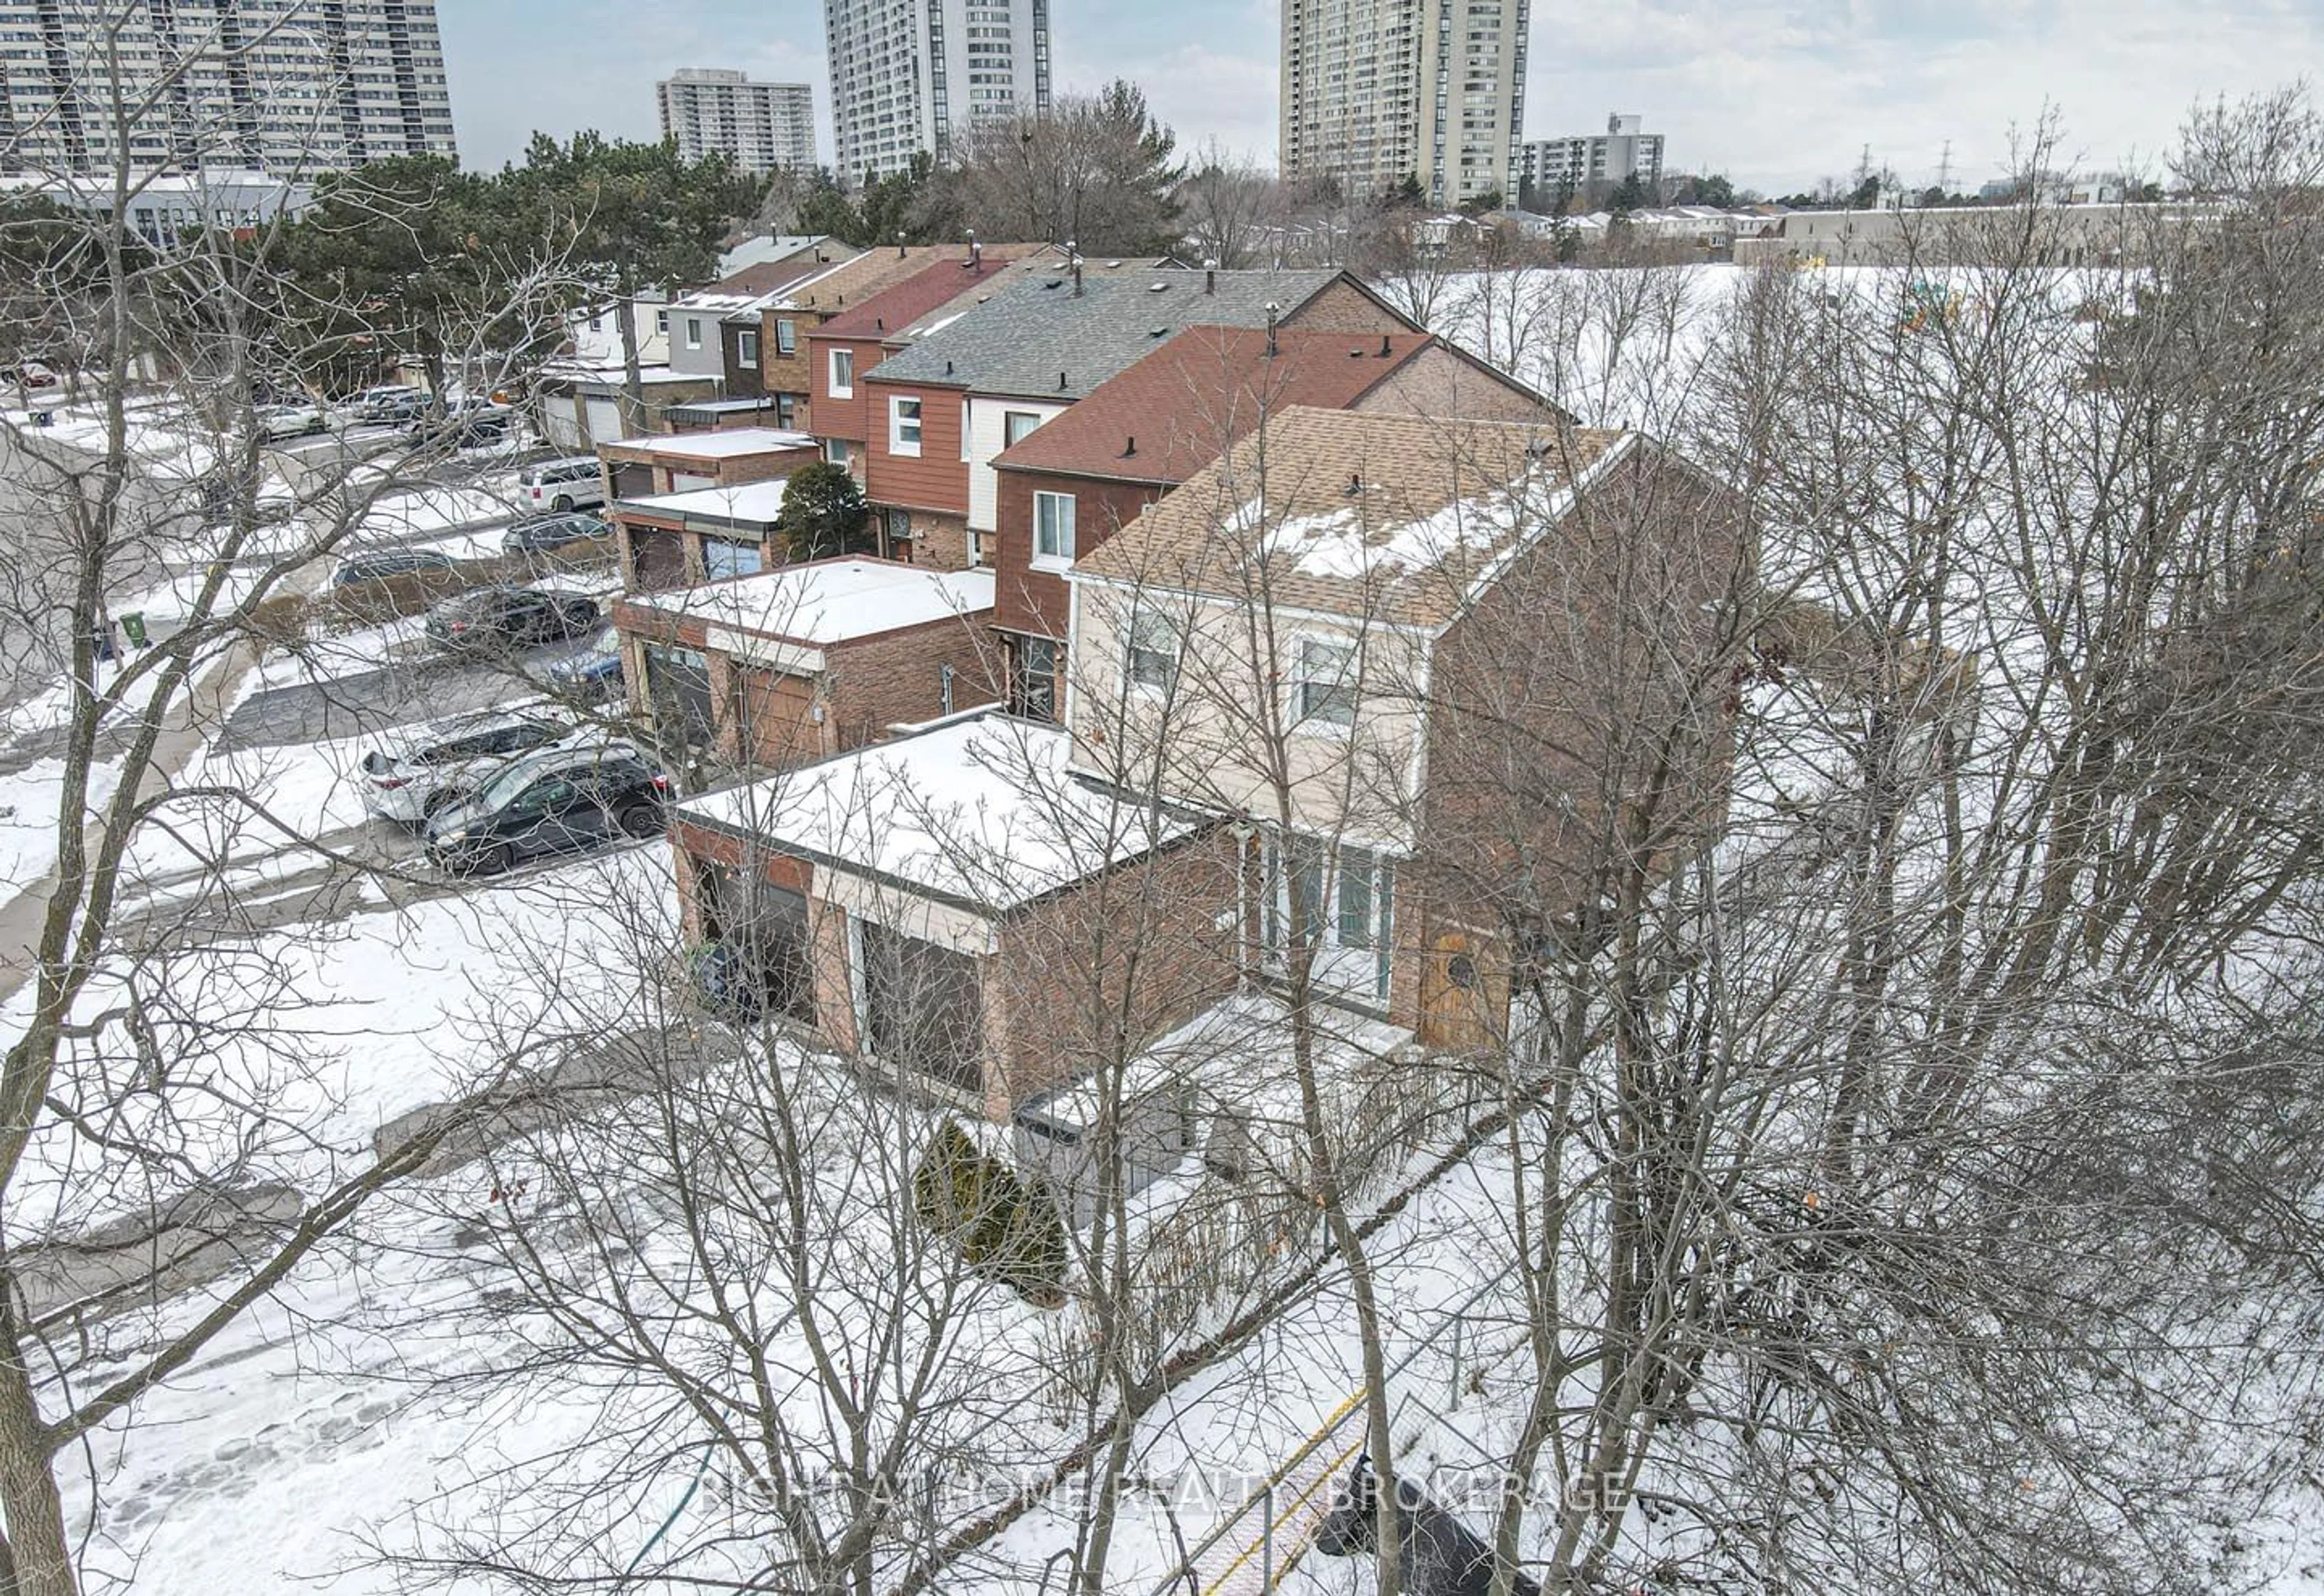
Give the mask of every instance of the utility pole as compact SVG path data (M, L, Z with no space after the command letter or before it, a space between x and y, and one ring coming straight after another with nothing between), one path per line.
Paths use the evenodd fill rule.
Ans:
M1937 186L1941 198L1950 197L1950 140L1947 139L1942 147Z

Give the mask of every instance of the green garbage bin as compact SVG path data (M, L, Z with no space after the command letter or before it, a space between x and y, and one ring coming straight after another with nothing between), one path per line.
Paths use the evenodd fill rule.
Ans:
M120 624L130 644L134 648L141 650L148 646L148 636L144 618L141 611L124 613L120 618Z

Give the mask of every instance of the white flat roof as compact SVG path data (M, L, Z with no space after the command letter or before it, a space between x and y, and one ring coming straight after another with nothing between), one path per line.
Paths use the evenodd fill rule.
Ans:
M991 712L938 724L925 732L684 803L680 812L816 861L821 867L915 890L987 914L1008 910L1186 835L1195 824L1181 816L1152 816L1145 806L1102 790L1069 772L1070 737L1063 729Z
M704 619L715 625L822 647L955 616L964 618L993 607L997 586L991 570L941 572L909 565L863 558L839 558L798 564L682 590L632 595L628 602Z
M813 436L798 430L769 428L745 428L724 430L677 434L651 434L621 438L603 446L640 449L659 454L706 459L722 459L814 446Z
M778 518L788 480L787 476L729 487L716 487L621 500L618 503L666 515L771 524Z

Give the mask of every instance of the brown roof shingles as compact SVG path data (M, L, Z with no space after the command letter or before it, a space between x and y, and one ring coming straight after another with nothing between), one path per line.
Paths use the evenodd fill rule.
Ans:
M1540 534L1572 507L1574 487L1623 450L1631 436L1621 432L1294 407L1277 415L1075 565L1076 575L1247 601L1264 595L1272 605L1433 629L1448 623L1501 557Z
M1200 326L1188 328L1093 391L1088 397L996 457L995 466L1167 485L1185 481L1257 425L1262 416L1300 404L1338 410L1355 402L1433 343L1430 335L1278 329L1273 356L1265 328Z

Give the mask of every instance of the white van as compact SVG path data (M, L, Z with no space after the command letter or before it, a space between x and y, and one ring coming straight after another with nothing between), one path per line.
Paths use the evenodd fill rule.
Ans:
M595 455L555 459L525 468L518 478L517 491L520 503L535 511L563 512L577 508L602 505L605 501L599 459Z

